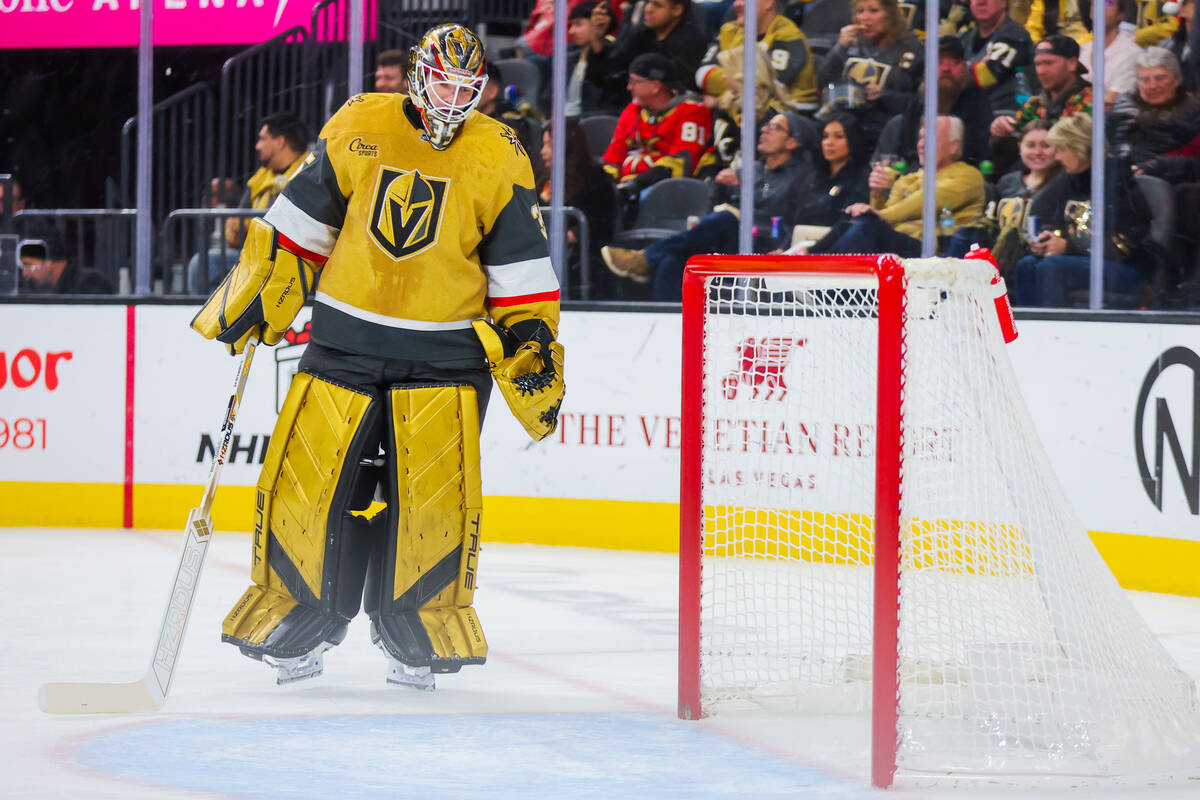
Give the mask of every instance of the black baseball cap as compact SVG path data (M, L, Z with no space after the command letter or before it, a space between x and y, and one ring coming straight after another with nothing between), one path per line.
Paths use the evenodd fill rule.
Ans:
M633 60L629 68L629 74L670 84L676 79L676 73L675 62L667 56L657 53L644 53Z
M1073 58L1078 59L1080 55L1080 46L1072 37L1062 34L1056 33L1046 37L1036 45L1035 53L1050 54L1066 58Z

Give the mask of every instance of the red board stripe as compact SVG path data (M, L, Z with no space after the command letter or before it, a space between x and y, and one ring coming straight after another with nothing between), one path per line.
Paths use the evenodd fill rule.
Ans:
M123 526L128 529L133 527L134 432L135 349L136 307L133 303L127 305L126 326L126 371L124 461L123 510Z

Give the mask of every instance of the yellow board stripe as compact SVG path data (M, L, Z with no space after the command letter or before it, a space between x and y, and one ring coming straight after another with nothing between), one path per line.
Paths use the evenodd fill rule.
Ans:
M483 542L501 542L671 553L678 550L678 509L677 504L564 498L484 496ZM122 484L0 482L0 527L122 527ZM1200 562L1200 541L1094 531L1089 535L1123 588L1200 597L1200 572L1187 567ZM142 484L134 486L134 526L138 528L183 530L188 510L198 504L203 491L201 486ZM225 485L218 490L213 512L215 531L250 531L253 527L254 487Z

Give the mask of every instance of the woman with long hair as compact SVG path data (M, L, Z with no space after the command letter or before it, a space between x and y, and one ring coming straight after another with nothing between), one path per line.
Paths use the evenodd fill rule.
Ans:
M914 98L923 76L923 45L915 34L908 30L897 0L853 0L853 22L840 30L836 45L829 51L820 71L820 83L834 87L842 86L862 93L862 104L852 97L847 104L862 122L869 143L873 145L887 120L904 109ZM827 108L831 97L826 97Z
M616 209L615 189L611 178L590 154L586 134L577 119L569 118L565 120L564 173L563 205L580 209L588 223L590 240L587 256L589 266L590 298L608 296L604 290L614 283L605 269L600 269L600 247L613 239ZM564 287L570 296L579 297L583 284L581 265L580 240L575 230L569 228L567 232L568 248L568 273L564 278ZM550 178L552 151L551 126L547 124L542 135L540 159L542 166L535 181L539 202L546 207L551 203L551 182Z
M1019 143L1020 165L1001 177L996 184L996 201L989 206L987 215L996 232L993 254L1002 273L1007 276L1019 259L1030 252L1027 237L1027 213L1032 199L1040 189L1061 172L1062 166L1056 157L1056 150L1049 140L1049 132L1053 125L1050 120L1038 119L1027 128Z
M817 180L810 200L797 219L799 224L832 227L842 216L843 211L848 205L867 202L869 197L867 182L869 167L869 150L857 118L851 114L845 111L832 113L824 124L820 148L821 158L817 163Z
M1066 306L1069 292L1086 289L1090 281L1091 165L1092 116L1076 114L1058 120L1047 134L1063 170L1037 193L1030 205L1029 214L1036 218L1037 231L1029 243L1031 254L1017 262L1009 289L1013 305L1059 307ZM1135 293L1149 286L1155 258L1145 245L1151 214L1128 169L1122 169L1116 159L1109 158L1105 165L1104 290L1125 294Z

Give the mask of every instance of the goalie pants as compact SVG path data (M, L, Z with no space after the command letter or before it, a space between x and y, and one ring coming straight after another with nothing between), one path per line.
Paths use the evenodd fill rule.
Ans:
M372 638L392 657L412 667L429 666L433 672L455 672L464 664L483 663L488 648L471 605L479 543L480 504L478 434L493 381L484 361L441 363L382 358L342 351L315 343L308 344L272 436L257 490L251 586L224 621L223 638L251 657L280 659L302 656L323 644L339 644L360 606L370 615ZM377 512L379 498L387 505Z

